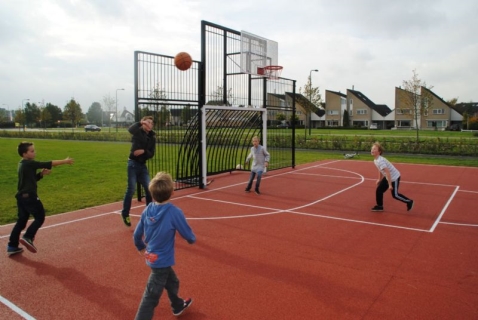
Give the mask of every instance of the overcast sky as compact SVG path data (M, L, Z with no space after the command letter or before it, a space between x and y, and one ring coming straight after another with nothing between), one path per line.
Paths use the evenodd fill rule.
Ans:
M297 90L305 85L311 69L319 69L319 73L312 73L312 84L319 87L324 98L325 90L345 92L353 87L378 104L386 104L394 110L394 88L411 79L415 68L419 76L439 96L446 100L457 98L459 102L478 101L478 0L407 0L397 1L375 0L243 0L231 2L222 0L170 1L134 0L0 0L0 103L3 108L18 109L23 101L51 103L63 108L73 96L85 113L94 101L102 103L104 95L116 96L116 89L122 88L126 91L118 91L118 109L126 108L132 112L134 105L134 51L138 50L174 56L177 52L188 51L196 61L200 59L200 25L202 19L239 31L243 30L279 42L279 64L284 66L282 77L297 80Z

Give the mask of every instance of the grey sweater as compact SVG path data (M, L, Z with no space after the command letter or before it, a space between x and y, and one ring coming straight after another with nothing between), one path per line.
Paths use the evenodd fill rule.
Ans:
M264 166L265 162L269 162L270 158L270 155L262 145L258 145L257 149L254 145L251 149L249 154L246 159L246 163L248 163L252 157L253 160L251 170L252 172L264 171Z

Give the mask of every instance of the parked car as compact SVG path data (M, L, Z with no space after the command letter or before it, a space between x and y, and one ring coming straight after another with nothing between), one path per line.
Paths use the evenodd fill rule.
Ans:
M378 128L377 124L376 123L372 123L369 128L371 130L377 130Z
M450 126L445 128L445 130L450 131L461 131L461 126L458 124L453 124Z
M278 126L277 124L277 128L283 128L288 129L290 125L289 124L287 121L285 121L281 122Z
M101 131L101 128L95 125L87 125L84 127L85 131L85 132L92 131L99 131L97 132Z

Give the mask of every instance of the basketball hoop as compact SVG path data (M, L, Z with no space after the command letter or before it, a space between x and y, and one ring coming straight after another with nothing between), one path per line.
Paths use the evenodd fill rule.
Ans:
M268 66L263 67L263 73L267 78L272 79L279 79L283 68L282 66L272 65Z

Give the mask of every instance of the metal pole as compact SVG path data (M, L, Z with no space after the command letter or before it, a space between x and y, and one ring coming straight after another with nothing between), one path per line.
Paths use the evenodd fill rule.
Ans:
M310 71L310 81L309 100L311 104L312 102L311 98L312 90L312 82L311 73L314 72L318 72L318 69L314 69ZM311 110L309 110L309 135L311 135Z
M28 101L31 99L23 99L22 101L23 117L23 131L25 131L26 113L25 115L25 112L24 101Z
M116 105L115 121L116 123L116 132L118 132L118 126L117 111L118 113L117 108L117 92L120 90L124 90L124 88L120 88L122 89L116 89L116 101L115 99Z

